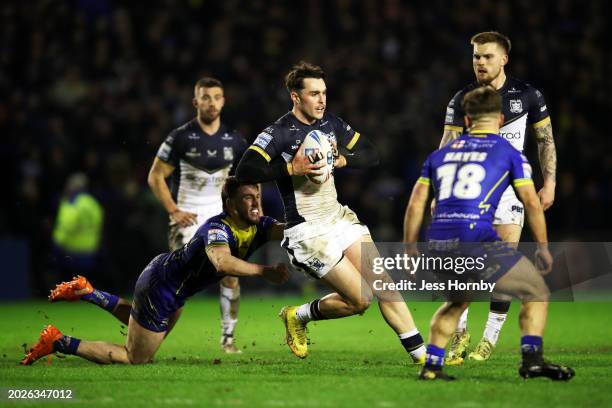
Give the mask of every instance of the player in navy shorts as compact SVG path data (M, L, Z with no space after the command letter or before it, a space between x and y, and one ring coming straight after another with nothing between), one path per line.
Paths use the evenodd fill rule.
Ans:
M64 335L52 325L48 325L41 333L39 341L26 355L21 364L29 365L40 358L54 352L77 355L88 360L99 363L141 364L150 362L164 339L172 329L179 317L186 300L206 287L217 283L226 276L261 276L274 283L284 283L288 277L287 266L281 263L275 266L260 265L244 261L268 240L281 240L284 226L270 217L261 216L259 212L259 189L257 185L241 183L233 177L228 177L222 188L223 212L209 219L197 231L190 241L177 250L159 255L150 262L140 275L136 284L133 303L92 287L85 277L79 276L72 281L57 285L49 297L51 301L67 300L71 301L82 300L95 304L108 311L129 327L126 345L87 341Z
M556 380L569 380L575 374L571 368L549 363L544 360L542 338L546 324L549 291L541 274L549 273L552 267L552 257L548 249L546 225L543 210L531 179L531 168L525 157L497 134L503 121L500 96L492 87L480 87L466 94L462 103L466 114L465 121L468 132L430 155L425 162L421 175L414 187L406 212L404 223L404 240L411 255L418 255L416 246L431 186L435 193L436 205L431 226L427 232L428 246L442 254L447 252L453 255L475 256L488 255L486 268L474 271L474 278L495 283L495 291L520 298L522 302L520 317L522 363L518 373L525 378L544 376ZM525 207L527 219L538 247L536 258L543 270L538 271L532 263L513 248L501 242L492 225L495 211L503 191L511 184ZM455 379L443 372L445 349L461 314L470 303L467 299L451 299L439 308L432 320L425 366L421 369L420 378L426 380L441 379L448 380Z

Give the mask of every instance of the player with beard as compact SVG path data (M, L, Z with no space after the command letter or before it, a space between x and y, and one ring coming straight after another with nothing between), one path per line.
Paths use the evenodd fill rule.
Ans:
M222 188L223 212L208 219L196 232L190 241L179 249L156 256L143 271L136 282L133 303L112 294L93 288L84 276L78 276L73 281L60 284L49 294L50 301L87 301L108 311L128 327L126 345L87 341L64 335L52 325L48 325L41 333L39 340L20 363L28 365L46 355L56 352L75 355L97 363L143 364L151 362L161 344L177 322L187 299L208 286L216 284L226 276L261 276L274 283L284 283L288 277L287 267L283 264L272 266L255 264L245 261L255 250L270 240L279 240L283 233L283 225L272 218L260 215L259 186L251 184L241 184L233 177L228 177Z
M538 145L538 156L543 178L543 186L538 193L543 209L547 210L553 203L555 195L557 159L550 116L542 93L527 83L506 75L505 68L508 62L511 43L507 37L497 32L483 32L473 36L471 40L473 47L473 65L476 81L458 92L449 103L446 112L444 132L440 147L444 146L461 135L465 129L463 120L465 115L461 105L464 95L468 92L482 85L489 85L498 91L502 98L502 110L505 120L500 129L500 136L509 141L514 148L523 152L528 125ZM517 245L520 240L524 219L524 207L512 188L508 187L504 193L495 214L494 225L498 235L505 241ZM468 358L479 361L488 360L496 344L500 332L506 319L510 304L509 297L494 293L491 300L489 313L482 339ZM467 325L467 308L460 319L452 341L446 365L462 364L466 355L470 340Z
M311 321L340 318L365 313L375 293L372 287L372 261L379 256L368 229L351 209L338 203L334 175L321 184L312 182L306 175L321 174L323 156L320 152L306 156L302 144L309 134L327 138L334 150L335 158L329 157L335 168L365 168L378 164L378 157L373 145L344 121L326 111L327 91L324 71L319 67L303 61L292 68L284 80L292 102L292 109L261 133L245 153L236 170L236 177L247 182L262 182L276 180L285 208L286 227L282 244L295 267L326 284L333 292L323 297L301 305L283 307L280 314L286 329L286 342L296 357L304 358L308 356L307 324ZM416 363L424 362L425 349L422 338L405 303L399 294L388 292L382 297L377 292L379 308L385 320L397 334L403 346ZM384 275L376 275L377 279L385 279Z
M178 249L190 240L198 228L209 218L219 213L223 207L220 198L221 187L248 145L244 138L221 122L221 113L225 102L223 85L219 80L212 78L202 78L195 83L193 104L198 116L185 124L173 130L160 147L149 173L148 182L152 190L169 214L169 250ZM238 278L229 276L220 281L221 339L221 349L228 353L237 353L242 352L234 345L234 331L237 321L239 307L240 291ZM165 181L171 176L170 189Z

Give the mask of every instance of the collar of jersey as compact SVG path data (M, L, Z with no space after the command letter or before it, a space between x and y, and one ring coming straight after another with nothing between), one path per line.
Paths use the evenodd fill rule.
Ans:
M482 129L480 130L471 131L467 133L469 136L478 137L485 137L489 134L498 134L492 130L485 129Z

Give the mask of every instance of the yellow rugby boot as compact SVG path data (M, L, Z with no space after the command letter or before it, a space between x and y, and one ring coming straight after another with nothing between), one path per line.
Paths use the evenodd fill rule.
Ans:
M473 352L468 355L469 360L481 361L485 361L489 359L495 346L491 342L485 338L482 338Z
M285 325L286 331L286 342L294 355L302 359L307 357L308 353L308 339L306 333L306 324L297 319L296 314L298 307L296 306L285 306L280 311L279 316Z
M454 365L459 365L463 364L465 359L470 342L470 334L466 331L462 331L461 333L457 333L453 334L451 341L451 346L449 350L448 356L445 360L445 365L451 366Z

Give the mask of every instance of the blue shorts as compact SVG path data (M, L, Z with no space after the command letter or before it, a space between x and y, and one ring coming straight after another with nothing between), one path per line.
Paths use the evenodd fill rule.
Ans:
M165 283L160 272L163 267L164 253L156 257L148 264L140 275L136 283L131 312L131 316L143 327L154 332L164 332L168 330L168 323L171 316L184 305L184 300L177 297L174 293Z
M494 229L490 224L476 225L472 228L467 224L442 225L433 223L427 231L428 252L430 256L479 258L484 260L485 267L479 270L473 269L461 277L467 280L476 281L480 280L493 283L500 279L505 274L523 257L521 253L507 243L503 242Z

